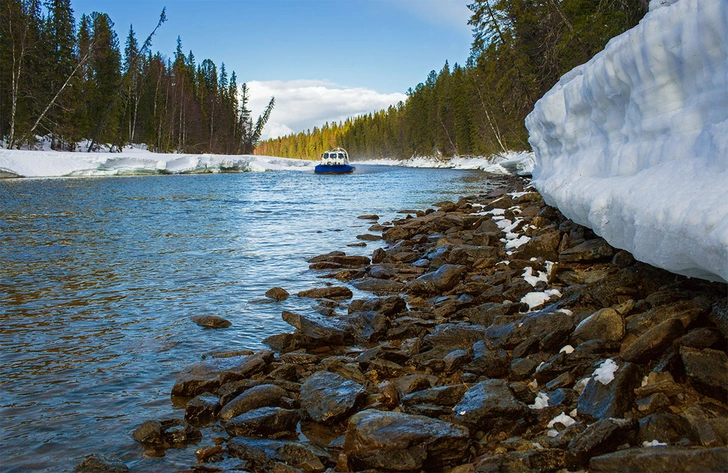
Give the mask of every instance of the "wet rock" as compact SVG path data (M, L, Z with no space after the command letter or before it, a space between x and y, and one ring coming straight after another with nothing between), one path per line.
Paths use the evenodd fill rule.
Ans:
M632 473L650 473L659 471L666 472L716 472L725 471L728 460L728 448L695 449L671 446L660 446L644 448L633 448L595 457L589 462L589 471L593 473L620 473L628 471Z
M147 447L162 449L173 448L183 448L186 444L200 440L203 437L200 431L181 419L170 419L160 421L152 420L146 421L134 430L132 437L135 441Z
M203 393L190 400L185 409L185 419L193 425L200 426L208 424L214 420L220 410L220 398L210 393Z
M589 426L580 434L569 443L568 449L575 457L577 464L586 465L592 457L615 451L620 446L624 444L629 443L637 428L637 421L632 419L624 419L609 418L600 420Z
M671 345L673 341L684 333L684 328L682 323L679 319L673 318L659 324L651 328L627 346L622 353L622 358L627 361L634 362L643 362L649 359L660 355L665 349Z
M594 313L579 323L573 333L573 338L576 343L580 343L585 341L594 339L621 340L625 334L625 322L622 316L615 310L611 308L605 308Z
M688 347L680 347L680 354L685 368L685 372L689 379L696 389L704 394L724 402L728 399L728 357L725 352L719 350L707 349L700 350Z
M475 342L483 341L486 330L485 327L465 322L455 322L453 323L443 323L436 326L434 332L425 337L425 342L437 347L447 347L451 349L466 349L472 347Z
M415 294L430 294L438 292L446 292L456 286L466 268L460 265L444 264L438 268L435 272L425 274L412 281L407 287L408 292Z
M420 404L426 404L451 407L456 405L461 399L467 390L467 387L463 384L454 385L439 386L410 393L406 395L402 398L402 404L409 406Z
M524 416L528 410L526 405L516 399L507 382L502 379L489 379L478 383L472 387L463 395L462 399L453 409L453 421L477 429L484 428L490 419L499 418L516 419Z
M373 410L366 410L354 415L350 420L346 436L344 452L348 458L352 467L356 469L373 469L385 471L405 471L425 469L429 471L457 463L466 453L470 446L469 432L466 428L442 421L423 416Z
M172 389L172 396L194 396L206 392L212 392L225 382L245 378L262 370L267 364L263 357L255 354L254 355L214 359L194 364L187 367L179 374Z
M284 289L280 287L275 287L268 290L265 294L268 297L277 301L281 301L285 300L290 296L289 292Z
M300 419L300 415L297 410L286 409L278 407L268 406L249 410L231 419L225 423L225 430L232 436L262 436L274 438L289 436L294 434L298 423Z
M631 409L634 398L634 389L639 385L641 380L638 367L634 364L624 362L617 370L612 381L606 384L593 378L589 380L579 397L577 408L579 415L591 419L621 418Z
M208 315L200 315L191 317L191 320L198 325L202 327L211 328L226 328L231 326L233 324L231 322L223 318L218 316Z
M371 220L379 220L379 216L375 214L364 214L366 215L361 215L357 217L358 219Z
M340 286L330 286L332 287L316 288L298 292L298 297L315 298L331 298L329 299L343 298L348 299L353 297L353 293L349 288Z
M365 241L375 241L382 240L382 237L378 235L370 234L360 234L362 235L357 235L356 238Z
M251 462L255 467L252 471L292 471L290 470L275 470L276 467L287 465L307 473L319 473L324 471L326 467L322 460L326 460L325 456L320 456L316 449L300 442L259 438L234 437L227 442L228 450L232 456Z
M288 395L287 391L273 384L263 384L249 388L244 391L229 402L222 408L219 414L220 419L227 420L231 419L250 410L270 406L280 406L285 403L283 401Z
M344 419L354 411L364 400L366 396L366 389L360 384L346 379L340 375L326 371L318 371L308 378L301 387L300 397L301 407L306 414L316 422L331 423Z
M112 454L94 454L88 456L80 463L75 467L73 471L79 473L126 473L130 470L121 459Z
M366 278L353 282L352 285L359 290L366 291L376 295L397 294L402 293L406 285L403 283L395 280L383 279L378 279L373 277L371 278Z
M315 314L299 314L288 311L283 311L282 316L283 320L298 329L299 333L305 336L318 341L334 345L342 345L352 337L345 331L339 328L334 320Z

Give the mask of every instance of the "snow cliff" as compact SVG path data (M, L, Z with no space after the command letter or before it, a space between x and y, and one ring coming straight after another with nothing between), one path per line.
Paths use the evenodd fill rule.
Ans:
M614 246L630 251L637 259L679 274L718 281L728 281L728 0L653 0L650 11L635 28L611 40L605 49L588 62L564 75L558 84L538 102L526 122L536 159L533 183L549 204L557 206L567 217L592 229Z

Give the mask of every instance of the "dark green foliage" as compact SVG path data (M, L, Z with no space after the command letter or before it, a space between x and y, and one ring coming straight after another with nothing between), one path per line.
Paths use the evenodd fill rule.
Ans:
M345 146L353 158L407 158L414 156L490 155L513 149L528 149L524 120L538 99L555 84L564 73L585 62L605 47L609 39L636 25L645 13L647 3L643 0L477 0L468 6L473 13L469 22L474 33L471 55L465 68L456 64L451 69L447 62L439 73L432 71L424 82L409 90L406 102L382 111L337 124L326 124L324 128L261 143L259 153L315 159L329 145Z
M68 0L0 0L0 137L8 148L32 145L38 135L50 136L53 149L72 149L74 144L87 139L89 150L101 144L110 144L116 149L132 143L146 144L151 150L227 154L253 150L270 115L274 100L254 124L245 103L240 104L236 74L229 77L223 63L220 69L208 58L197 66L193 52L184 55L180 38L177 44L177 50L172 61L150 51L152 37L166 19L164 9L154 30L141 45L133 28L129 28L122 50L111 19L106 14L97 12L82 16L77 26Z

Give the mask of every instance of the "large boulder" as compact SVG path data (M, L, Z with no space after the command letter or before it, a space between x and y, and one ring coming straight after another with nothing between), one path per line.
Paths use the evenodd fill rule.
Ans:
M274 438L293 435L300 419L300 414L295 410L281 408L268 406L250 410L233 418L225 423L225 428L228 434L232 436L243 436L247 437L256 436L262 436Z
M470 446L469 430L461 426L419 415L373 410L365 410L353 416L349 421L344 450L353 468L357 469L372 469L384 471L417 471L422 469L432 471L461 461L468 451Z
M342 420L351 414L366 398L366 389L360 384L345 378L338 374L326 371L318 371L309 377L301 386L300 395L301 408L314 421L324 423L330 423Z
M453 409L453 421L477 429L485 427L489 421L496 418L517 419L523 417L528 411L527 406L516 399L506 380L502 379L489 379L478 383L470 388L463 396L461 400Z
M594 457L589 463L589 472L594 473L620 473L624 472L637 473L668 472L718 472L725 471L728 464L728 448L724 447L705 449L696 449L673 446L658 446L660 447L632 448Z
M270 384L264 384L252 387L244 391L229 402L220 410L219 417L223 420L229 420L250 410L268 406L281 406L283 398L288 397L288 392L282 388L278 386Z
M193 364L185 368L178 376L170 394L174 396L194 396L206 392L212 392L222 384L229 381L245 378L262 370L266 365L266 357L258 354L253 355L218 358Z

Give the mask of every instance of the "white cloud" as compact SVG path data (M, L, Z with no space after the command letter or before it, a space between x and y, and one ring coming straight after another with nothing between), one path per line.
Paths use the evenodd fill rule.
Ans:
M383 94L370 89L345 87L330 82L318 80L296 80L292 81L251 81L247 83L250 97L249 106L256 120L272 96L277 100L269 121L264 130L262 138L267 139L307 130L316 126L320 127L326 122L339 122L348 118L384 109L406 99L406 95L401 93Z
M472 14L467 5L469 3L462 0L391 0L392 4L400 8L416 15L422 19L434 25L441 25L445 24L457 30L461 30L466 34L471 35L471 27L467 24Z

